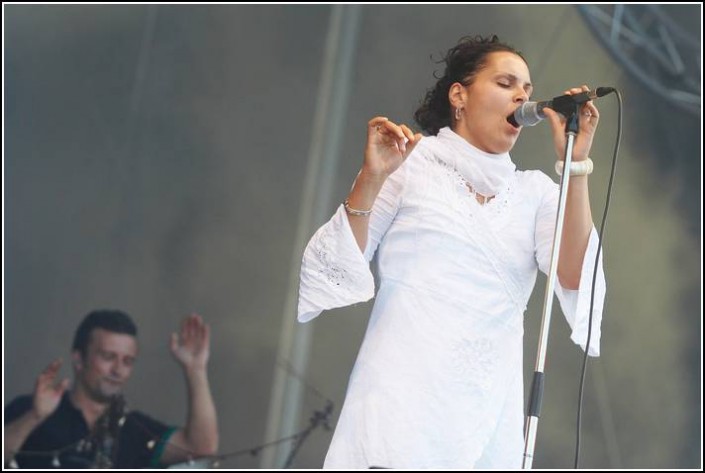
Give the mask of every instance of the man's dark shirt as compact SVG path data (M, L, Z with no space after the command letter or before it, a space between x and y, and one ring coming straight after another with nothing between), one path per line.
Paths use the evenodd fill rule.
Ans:
M19 453L14 458L20 468L56 468L53 464L55 451L62 451L59 455L60 469L96 468L96 441L88 445L81 439L90 439L88 427L80 410L74 407L67 392L65 393L56 411L33 431L22 446ZM109 450L113 468L121 468L128 469L158 467L165 443L176 429L165 425L137 411L129 411L126 416L117 436L117 442L113 441ZM7 425L32 409L32 397L26 395L14 399L4 410L4 424ZM47 452L38 455L33 452ZM29 454L20 453L25 451Z

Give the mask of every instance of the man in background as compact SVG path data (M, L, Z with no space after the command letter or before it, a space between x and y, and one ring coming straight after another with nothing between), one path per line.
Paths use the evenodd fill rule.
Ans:
M184 371L188 393L188 413L186 425L180 428L168 426L140 412L126 410L122 391L131 375L138 352L137 327L126 313L115 310L98 310L88 314L76 330L72 348L74 383L70 391L68 378L58 382L57 375L62 363L61 359L54 360L37 378L33 394L17 397L5 408L4 451L6 465L24 468L144 468L163 466L215 454L218 447L218 433L216 413L207 376L210 343L209 328L199 315L193 314L182 321L180 334L172 333L170 351Z

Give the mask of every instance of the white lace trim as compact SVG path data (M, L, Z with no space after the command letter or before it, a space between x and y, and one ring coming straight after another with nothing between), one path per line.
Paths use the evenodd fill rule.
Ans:
M341 204L333 218L318 230L311 239L304 253L301 267L298 312L298 321L305 322L318 316L322 311L365 301L373 297L375 288L373 277L368 264L358 247L348 223L345 211Z
M346 279L348 274L347 270L334 263L334 260L331 256L331 251L329 245L329 239L325 238L321 238L314 250L322 266L319 270L319 273L332 285L340 286Z
M488 197L477 193L475 191L467 180L451 165L435 157L432 157L433 161L442 167L447 174L451 181L456 186L455 201L464 211L469 218L473 218L476 212L480 212L493 218L498 218L506 215L514 197L517 180L516 173L507 181L505 188L481 204L477 199L477 195Z

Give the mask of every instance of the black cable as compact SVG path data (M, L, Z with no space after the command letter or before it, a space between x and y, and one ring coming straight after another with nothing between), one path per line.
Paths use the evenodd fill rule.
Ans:
M284 442L298 440L297 446L294 450L295 453L300 446L313 429L321 425L330 431L329 421L333 411L333 405L332 401L328 401L325 408L319 411L315 411L310 421L310 425L306 428L294 434L263 444L253 447L242 449L230 453L202 456L197 456L191 451L168 441L165 442L165 446L176 449L186 454L188 458L187 462L190 463L200 460L209 460L212 464L232 458L247 454L253 456L257 455L266 448L274 446ZM151 437L151 441L156 443L160 438L160 436L155 435L150 429L140 422L133 418L131 420ZM290 457L290 461L293 461L293 453Z
M324 410L320 411L315 411L310 420L310 425L298 435L296 442L284 464L283 468L286 469L290 468L296 455L306 439L316 428L322 425L327 430L331 430L329 423L329 419L333 409L333 402L329 400Z
M315 410L308 427L292 435L253 447L239 450L224 454L199 457L191 451L168 441L164 442L165 447L169 447L178 450L187 455L188 463L200 460L210 460L212 464L231 458L247 454L254 456L266 448L290 441L297 441L290 453L287 466L290 465L299 449L310 433L319 426L323 426L327 430L331 430L329 423L333 410L334 403L331 399L324 395L293 368L290 363L278 360L276 364L291 376L299 380L307 390L326 402L325 408L321 410ZM10 468L17 468L15 456L20 455L40 457L45 456L50 456L54 458L53 462L55 467L60 467L59 456L65 452L74 449L79 452L83 451L85 445L92 445L93 432L89 432L84 438L60 448L43 451L20 450L14 453L6 463ZM143 430L150 439L148 443L148 449L153 449L161 437L153 433L150 429L132 416L129 420ZM125 417L128 413L121 397L121 412L119 417ZM120 428L124 419L118 423Z
M187 462L191 463L200 460L209 460L213 466L218 462L247 454L253 456L257 455L266 448L290 441L298 440L297 446L294 450L294 454L290 455L292 462L295 453L312 430L319 426L323 426L330 431L329 421L333 411L333 401L327 401L325 409L315 411L308 427L292 435L253 447L238 450L233 452L199 457L189 450L168 441L164 445L178 450L186 454L188 458ZM40 457L53 457L54 467L61 468L58 457L64 452L74 449L79 452L83 450L83 446L92 440L92 432L85 437L61 448L43 451L21 450L14 453L6 462L6 466L10 468L18 468L15 459L17 455ZM155 434L150 429L135 418L131 416L130 421L143 430L150 439L147 446L150 450L155 447L161 436Z
M618 119L617 136L613 154L613 158L604 211L602 219L598 238L599 242L594 266L593 273L589 314L588 333L583 359L583 364L580 383L577 415L576 444L574 466L575 470L579 468L580 440L582 410L583 394L592 329L592 316L593 312L596 280L598 270L599 260L601 253L605 226L610 204L618 154L621 141L622 127L622 97L618 90L614 89L616 95L618 100Z
M324 395L321 391L316 388L302 375L297 372L288 360L278 359L276 362L277 366L286 371L290 375L296 379L303 384L303 386L320 399L328 402L332 402L330 397Z

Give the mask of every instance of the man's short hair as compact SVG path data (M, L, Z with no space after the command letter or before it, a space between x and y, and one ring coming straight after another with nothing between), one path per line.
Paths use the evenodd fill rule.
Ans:
M137 327L129 315L124 312L117 310L95 310L87 314L76 330L71 351L79 351L82 357L86 356L86 352L92 331L97 328L116 333L131 335L137 338Z

